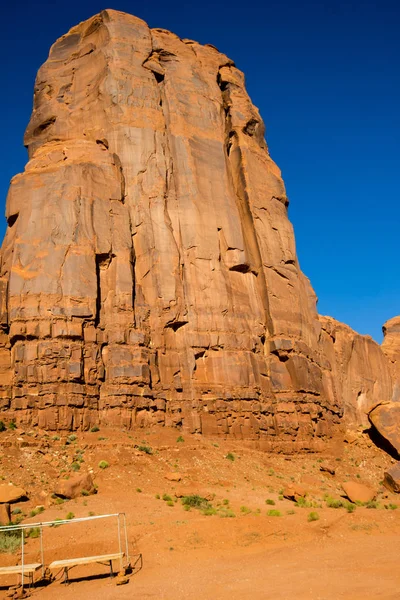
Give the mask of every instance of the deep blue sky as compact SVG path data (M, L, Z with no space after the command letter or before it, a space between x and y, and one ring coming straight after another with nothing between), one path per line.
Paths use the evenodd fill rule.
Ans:
M400 312L399 234L400 230L400 35L400 4L397 0L311 1L285 0L267 2L170 0L110 1L107 6L93 0L74 0L46 2L8 2L2 9L3 28L0 43L2 60L0 197L4 204L10 178L24 167L27 155L22 143L23 133L31 111L34 78L52 43L72 26L105 8L113 8L132 13L146 20L150 26L167 28L181 36L213 44L228 55L246 75L247 86L253 101L259 108L266 124L270 153L282 170L290 201L290 218L294 224L301 267L310 279L319 298L319 313L333 316L380 341L382 322ZM5 229L5 221L0 221L0 239Z

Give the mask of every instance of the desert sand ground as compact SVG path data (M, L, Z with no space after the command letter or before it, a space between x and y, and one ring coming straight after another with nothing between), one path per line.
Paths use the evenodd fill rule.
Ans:
M110 579L106 566L90 565L75 568L70 572L71 584L63 585L61 572L50 585L36 585L30 597L41 599L141 599L184 600L310 599L315 600L352 599L400 599L400 498L382 487L383 471L395 460L372 444L366 433L360 433L351 444L337 440L326 446L324 452L290 456L266 454L240 441L210 439L165 428L135 432L108 430L102 426L98 432L76 433L76 439L68 441L68 435L19 430L0 434L2 447L1 476L28 490L30 501L13 504L28 515L24 523L52 520L73 513L75 517L118 512L126 512L131 563L136 566L125 585L115 585L120 578ZM95 521L46 529L44 533L45 561L118 551L116 521ZM80 471L93 470L99 493L55 504L50 495L56 479L73 473L70 466L80 457ZM350 480L367 484L377 491L377 501L369 507L359 505L350 513L345 507L330 508L325 498L339 499L344 495L340 484ZM307 489L306 506L299 506L281 496L285 487L294 482ZM180 498L183 494L207 497L212 508L205 513L195 508L185 510ZM25 548L25 559L32 562L39 559L39 539L28 539ZM0 580L0 598L6 598L16 576ZM42 490L49 493L43 513L29 518L30 511L43 501ZM17 564L18 554L0 554L0 565ZM321 465L335 469L335 476L321 470ZM181 476L181 481L170 481L172 472ZM103 459L110 464L103 470L97 466ZM317 513L317 520L309 521L309 513ZM270 510L279 512L279 516L267 515Z

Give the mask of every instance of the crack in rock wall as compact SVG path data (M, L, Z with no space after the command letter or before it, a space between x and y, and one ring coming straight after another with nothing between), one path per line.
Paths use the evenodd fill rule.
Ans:
M210 45L201 45L161 29L151 29L140 19L109 9L70 30L54 44L35 82L34 109L24 138L30 157L24 172L13 177L7 199L8 226L0 257L0 403L8 418L50 429L88 428L99 421L129 427L146 427L156 424L174 425L193 432L256 440L260 448L285 450L315 447L339 428L344 414L350 424L364 422L372 408L394 399L395 359L399 346L387 346L391 359L374 342L317 315L315 294L299 267L292 228L287 216L288 201L279 170L268 154L262 119L246 92L244 76L230 59Z

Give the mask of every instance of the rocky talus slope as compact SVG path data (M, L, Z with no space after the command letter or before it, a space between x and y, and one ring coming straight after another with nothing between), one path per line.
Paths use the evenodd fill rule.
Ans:
M264 123L245 90L244 77L229 58L212 46L181 38L163 29L151 29L142 20L110 9L76 26L54 44L36 79L33 113L24 138L30 156L24 172L12 179L6 207L8 227L0 255L0 402L5 418L50 429L88 428L99 421L131 428L162 424L180 426L187 431L257 440L262 449L313 447L345 423L349 425L366 425L370 411L379 429L382 410L399 416L399 318L389 321L383 347L329 318L318 317L314 292L299 267L284 185L264 139Z

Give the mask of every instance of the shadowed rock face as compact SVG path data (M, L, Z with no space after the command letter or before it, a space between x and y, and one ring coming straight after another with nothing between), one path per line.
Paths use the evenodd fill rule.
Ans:
M48 428L87 428L100 420L129 427L160 423L182 426L190 431L257 439L265 449L310 447L318 438L330 436L346 410L351 422L361 422L375 405L392 400L394 369L376 343L329 319L318 319L314 292L298 265L292 227L287 217L288 202L279 169L271 159L264 139L264 123L245 91L244 76L224 54L161 29L150 30L142 20L109 9L72 29L54 44L36 79L33 113L24 138L30 156L25 171L12 179L6 207L8 226L0 257L0 395L3 409L10 418Z

